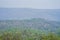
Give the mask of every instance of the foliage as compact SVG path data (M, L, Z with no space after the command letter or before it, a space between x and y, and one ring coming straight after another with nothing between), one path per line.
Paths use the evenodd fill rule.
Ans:
M25 30L21 32L17 31L15 32L9 31L11 32L4 32L1 34L0 35L0 40L60 40L60 37L57 35L53 33L51 33L47 34L47 35L43 33L43 34L34 33L30 31Z

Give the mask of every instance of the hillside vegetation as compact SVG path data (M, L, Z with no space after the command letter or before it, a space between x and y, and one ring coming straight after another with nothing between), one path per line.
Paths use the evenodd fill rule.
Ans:
M32 18L34 19L24 20L0 20L0 40L60 40L60 22L50 21L44 19L38 18Z

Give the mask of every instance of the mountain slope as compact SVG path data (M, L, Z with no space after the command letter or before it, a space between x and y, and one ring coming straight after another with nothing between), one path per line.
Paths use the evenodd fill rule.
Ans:
M6 30L7 31L11 29L12 30L18 30L31 29L38 30L46 32L56 32L60 27L60 23L58 22L45 20L45 19L38 18L34 18L32 19L26 20L28 19L24 20L0 20L0 32L1 30L5 31Z

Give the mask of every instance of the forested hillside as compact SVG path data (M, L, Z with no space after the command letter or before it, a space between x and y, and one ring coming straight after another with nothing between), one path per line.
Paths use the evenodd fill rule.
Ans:
M32 19L18 20L0 20L0 40L60 40L60 22L55 21L51 21L40 18L32 18Z

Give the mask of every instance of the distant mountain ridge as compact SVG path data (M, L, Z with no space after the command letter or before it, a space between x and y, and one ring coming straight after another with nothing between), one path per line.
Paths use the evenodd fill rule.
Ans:
M60 17L59 19L60 15L60 9L38 9L26 8L0 8L0 20L6 20L10 19L14 20L18 19L16 20L23 19L36 18L42 18L55 21L60 21Z

